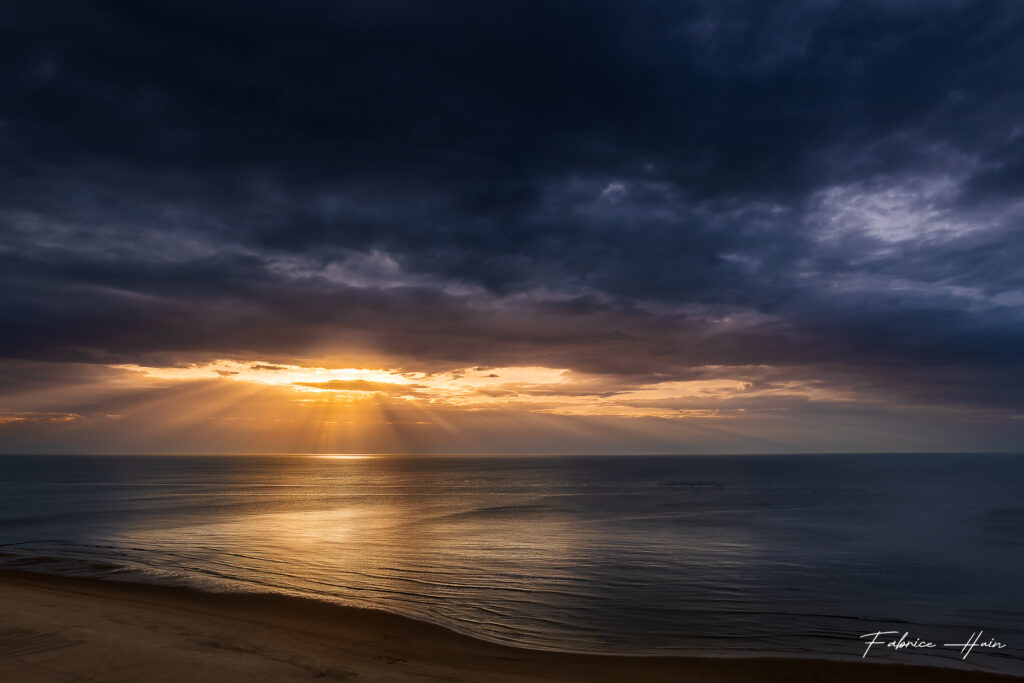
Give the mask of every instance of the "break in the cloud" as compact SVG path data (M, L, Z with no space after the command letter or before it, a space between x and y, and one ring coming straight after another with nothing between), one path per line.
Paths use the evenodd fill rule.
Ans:
M345 3L68 2L59 12L25 2L1 18L0 103L0 356L0 433L6 450L498 450L559 451L1018 449L1024 444L1024 366L1023 93L1015 76L1024 65L1024 9L1012 3L952 2L692 3ZM309 437L311 423L353 426Z

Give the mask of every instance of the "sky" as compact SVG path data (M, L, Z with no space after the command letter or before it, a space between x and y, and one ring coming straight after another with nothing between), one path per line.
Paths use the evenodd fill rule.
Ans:
M1024 450L1024 4L1010 1L625 2L105 1L11 2L0 21L0 452L565 453L670 453Z

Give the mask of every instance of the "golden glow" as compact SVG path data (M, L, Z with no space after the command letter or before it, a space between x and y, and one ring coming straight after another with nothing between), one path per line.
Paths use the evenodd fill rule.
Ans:
M399 419L404 424L435 424L429 409L443 408L471 411L506 409L565 416L605 416L626 418L711 419L735 416L744 409L730 406L736 400L775 395L834 400L843 398L816 387L789 382L758 388L748 381L728 378L656 382L638 386L607 377L575 372L567 369L530 366L461 368L437 373L415 372L395 369L341 368L291 365L259 360L251 361L219 360L206 363L175 367L113 366L152 380L178 382L203 380L240 386L276 388L286 392L281 398L318 415L321 429L329 430L345 424L364 424L372 412L378 422L392 424L397 421L380 416L396 409L418 411L421 420ZM275 422L296 421L285 413L274 417ZM223 417L213 419L234 420L245 418Z
M219 360L203 364L193 364L181 367L147 367L136 365L119 365L113 367L135 371L156 379L181 380L219 378L271 385L293 385L298 390L317 391L315 387L301 386L300 383L324 383L334 381L359 381L395 384L409 384L413 381L400 374L379 370L348 368L305 367L257 361L253 362L243 362L227 360Z
M58 423L65 422L72 422L76 420L83 419L81 415L74 413L57 413L53 412L45 413L17 412L0 411L0 425L7 424L16 424L40 422ZM118 417L109 415L105 417Z
M112 450L131 451L144 444L149 452L280 452L318 454L344 462L372 453L536 451L541 436L551 453L585 440L596 451L636 439L655 439L662 450L676 449L678 443L714 443L733 434L745 434L744 448L753 440L772 450L774 432L786 436L785 406L852 400L821 381L788 379L777 367L693 367L691 380L592 374L545 366L464 367L430 372L408 367L346 367L341 363L283 363L258 358L247 361L223 359L185 365L77 365L80 381L30 389L18 395L17 409L0 407L0 429L5 434L28 434L45 430L73 444L93 437ZM773 419L773 433L760 428L764 419Z

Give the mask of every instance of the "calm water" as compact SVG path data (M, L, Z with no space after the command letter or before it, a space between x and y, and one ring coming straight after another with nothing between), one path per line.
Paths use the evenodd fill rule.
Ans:
M194 585L211 590L263 590L298 594L408 614L495 641L555 649L633 653L771 654L861 657L863 633L894 629L941 642L961 642L979 628L1009 646L997 654L975 650L967 665L1024 674L1024 458L1007 455L829 456L807 456L341 459L306 457L0 457L0 564L43 571ZM876 648L871 659L956 665L956 651L888 653Z

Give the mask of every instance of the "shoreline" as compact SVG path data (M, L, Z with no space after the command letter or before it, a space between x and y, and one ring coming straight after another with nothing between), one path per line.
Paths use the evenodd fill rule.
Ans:
M0 679L11 682L96 680L111 681L292 681L313 680L360 681L669 681L688 680L722 682L757 681L879 681L990 682L1023 680L1015 676L962 669L864 661L783 657L669 656L580 654L519 648L477 639L438 625L382 611L336 605L307 598L261 593L210 593L191 588L0 570Z

